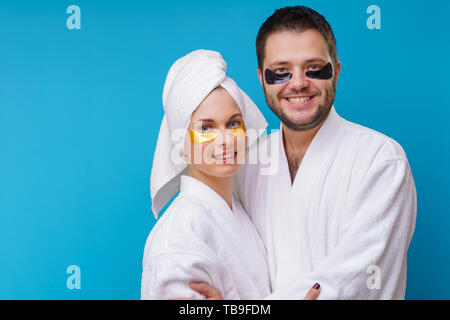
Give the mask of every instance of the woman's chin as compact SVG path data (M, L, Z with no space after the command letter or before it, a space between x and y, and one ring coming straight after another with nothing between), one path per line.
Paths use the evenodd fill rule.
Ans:
M216 164L209 170L208 170L210 175L220 178L226 178L232 176L234 176L237 172L240 166L239 164Z

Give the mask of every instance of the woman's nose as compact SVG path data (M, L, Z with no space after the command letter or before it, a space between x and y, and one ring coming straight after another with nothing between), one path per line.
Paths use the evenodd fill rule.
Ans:
M226 149L229 149L233 147L234 145L234 136L226 129L222 129L224 130L220 130L220 131L217 138L217 145L220 145Z

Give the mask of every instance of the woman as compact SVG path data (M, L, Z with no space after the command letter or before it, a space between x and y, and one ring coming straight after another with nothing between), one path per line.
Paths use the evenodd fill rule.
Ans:
M247 135L248 131L266 128L267 124L261 113L245 93L238 88L234 81L226 76L226 64L218 52L197 50L176 61L167 75L163 95L164 116L161 126L154 158L151 179L152 210L157 218L160 211L179 190L178 195L155 225L147 240L144 251L141 295L141 299L171 299L176 298L199 299L205 298L189 286L190 282L205 282L218 289L223 299L261 299L271 293L266 251L259 235L240 203L233 195L233 176L245 159L247 147L255 141L258 135ZM173 141L177 136L182 138L180 144Z

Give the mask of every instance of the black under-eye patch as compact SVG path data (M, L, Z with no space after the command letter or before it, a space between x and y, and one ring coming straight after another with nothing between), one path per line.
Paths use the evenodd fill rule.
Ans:
M265 75L264 73L266 83L270 85L276 84L280 84L285 83L291 80L292 76L292 73L288 73L278 74L267 68L265 71Z
M319 70L315 71L308 71L306 72L306 76L313 79L331 79L333 76L333 71L332 64L330 63L328 63L325 67Z
M266 83L270 85L286 83L292 79L292 73L288 73L278 74L267 68L264 75ZM319 70L315 71L307 71L306 76L313 79L331 79L333 76L333 69L331 63L328 63L325 67Z

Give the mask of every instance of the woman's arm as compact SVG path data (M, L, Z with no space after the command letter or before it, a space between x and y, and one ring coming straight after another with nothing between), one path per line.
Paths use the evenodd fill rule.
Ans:
M207 283L215 287L222 295L223 291L222 281L219 272L221 266L208 259L193 254L183 253L164 253L156 256L147 258L143 264L143 270L141 284L141 299L145 300L150 299L162 300L163 299L173 299L179 297L187 299L204 299L204 296L190 288L189 282L194 281Z

